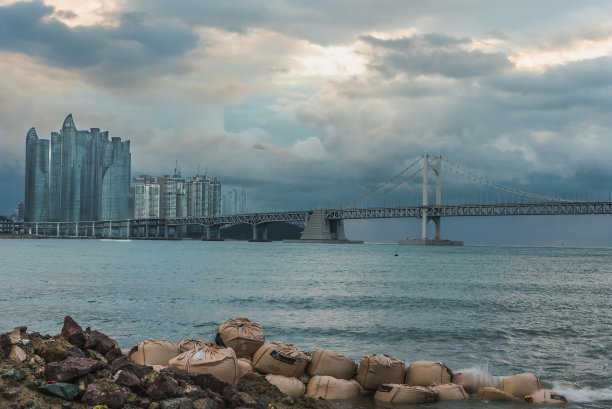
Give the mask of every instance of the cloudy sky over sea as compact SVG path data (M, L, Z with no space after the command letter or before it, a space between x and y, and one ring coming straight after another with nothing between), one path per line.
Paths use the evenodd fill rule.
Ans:
M23 197L26 131L34 125L40 138L48 139L70 112L78 129L100 128L131 142L133 176L171 174L177 161L184 177L204 172L221 178L224 188L245 188L253 211L332 205L358 196L405 169L425 151L442 156L498 183L539 194L569 198L608 200L612 180L612 1L543 0L535 1L446 0L432 1L309 1L255 0L235 2L192 0L64 0L26 1L0 0L0 214L8 214ZM543 243L558 243L558 235L587 230L591 237L605 238L612 225L609 215L592 218L549 219L544 230L563 224L566 228ZM415 204L418 178L395 189L385 203ZM444 187L448 201L479 200L477 187ZM534 227L532 221L495 221L505 231L523 235L516 226ZM364 222L354 225L354 234L364 234L371 224ZM449 225L469 226L470 222L453 220ZM398 228L386 224L388 233Z

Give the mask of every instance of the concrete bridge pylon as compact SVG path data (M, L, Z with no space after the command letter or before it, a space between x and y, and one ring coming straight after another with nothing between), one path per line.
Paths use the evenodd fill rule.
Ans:
M439 153L430 162L429 155L426 151L423 156L423 180L422 184L423 192L422 194L423 198L421 210L422 226L421 239L414 239L400 240L398 244L421 245L452 246L462 246L464 242L460 241L445 240L440 238L441 222L440 216L430 216L431 208L429 204L429 194L428 183L429 169L431 169L436 175L435 207L441 207L441 161L442 157ZM428 238L427 226L430 219L435 223L435 235L433 240Z

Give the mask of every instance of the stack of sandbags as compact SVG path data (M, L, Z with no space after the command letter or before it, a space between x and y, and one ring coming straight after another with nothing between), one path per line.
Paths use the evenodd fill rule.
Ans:
M328 349L318 349L313 353L311 361L307 368L307 373L311 376L329 376L340 379L350 380L356 376L358 367L357 363L351 359Z
M176 344L179 350L179 353L187 352L187 351L198 348L202 348L206 346L212 346L213 344L212 342L205 340L193 339L189 338L185 338L178 341Z
M361 392L361 387L357 381L353 379L352 380L340 379L330 376L324 376L314 375L309 382L306 391L306 396L316 399L335 400L351 399L360 396Z
M403 361L386 355L372 354L363 357L359 365L358 373L356 379L363 388L367 390L375 390L383 384L401 384L403 380L405 371L405 365Z
M541 389L541 383L539 379L536 375L529 373L523 373L521 374L503 377L498 381L497 388L518 398L523 398L531 393Z
M406 404L412 404L436 402L438 398L437 393L432 389L427 387L398 384L385 384L378 387L374 396L375 400L383 403Z
M290 377L279 375L267 374L266 378L268 382L274 385L284 394L294 398L299 398L303 397L305 392L306 388L303 382L299 379L295 377Z
M168 365L180 368L192 373L205 373L210 374L222 381L236 385L240 376L240 371L236 355L233 349L215 346L205 346L200 349L193 349L183 353L170 360Z
M446 383L450 383L452 378L452 372L446 365L441 362L425 361L415 361L409 365L406 371L405 384L415 386L422 386L426 387Z
M241 317L227 320L220 325L216 330L217 334L221 337L225 346L233 348L238 358L253 357L255 353L265 343L265 338L262 327L259 324L252 322L246 317Z
M128 355L129 359L139 364L152 366L157 365L166 366L171 359L179 355L179 347L172 342L166 339L157 340L151 339L132 346Z
M255 353L253 357L253 365L256 370L265 374L283 375L289 377L300 377L304 372L307 365L311 360L311 355L300 350L292 344L288 344L273 342L269 342L260 347Z
M524 397L526 401L536 403L550 404L554 404L567 403L567 399L563 396L559 394L552 390L546 389L541 389L534 392L530 395L527 395Z
M492 387L496 386L496 382L492 376L486 373L480 371L474 370L463 370L453 374L452 379L452 383L462 386L467 393L472 394L476 393L480 388L485 387Z
M438 397L438 401L445 401L464 400L469 399L469 394L465 391L463 387L459 385L451 383L444 383L429 387L437 393Z

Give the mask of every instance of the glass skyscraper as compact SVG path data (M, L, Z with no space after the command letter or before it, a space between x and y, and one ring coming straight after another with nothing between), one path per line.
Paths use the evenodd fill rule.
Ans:
M26 136L26 161L25 198L24 221L31 222L47 221L49 216L49 140L38 139L34 126L28 132Z
M51 133L50 166L49 170L49 140L45 141L47 148L47 167L48 181L47 189L48 203L47 221L92 221L126 219L130 217L130 184L131 164L130 141L122 142L120 138L114 137L109 141L108 131L101 132L99 128L91 128L90 131L77 130L71 114L65 118L61 131ZM28 180L32 178L30 168L26 165L26 190ZM26 163L30 154L26 151ZM29 196L26 192L26 204Z

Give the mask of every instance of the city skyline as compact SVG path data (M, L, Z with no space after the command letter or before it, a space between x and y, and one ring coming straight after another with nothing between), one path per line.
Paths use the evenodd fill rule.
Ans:
M131 165L130 141L123 141L118 137L109 138L109 132L94 128L88 130L77 130L71 113L67 115L59 132L51 132L51 139L39 139L33 126L26 135L25 213L23 218L27 222L66 221L90 221L124 219L131 216L130 201L130 187Z
M574 2L450 2L385 2L383 7L360 1L251 3L237 5L187 1L173 6L161 1L100 1L84 4L69 0L30 1L0 0L0 84L4 90L0 97L0 214L9 214L24 197L25 147L23 137L34 123L39 130L56 128L57 119L72 111L85 127L100 125L132 140L133 174L168 174L176 158L185 170L209 167L223 179L224 187L249 189L249 210L307 208L351 200L401 171L424 152L437 153L489 179L525 191L565 198L607 199L612 187L612 148L610 108L612 104L612 5L606 1ZM552 219L443 221L443 236L482 243L612 245L607 233L612 225L609 217ZM419 223L407 221L393 225L347 224L348 237L392 240L418 234ZM470 187L454 187L451 173L444 171L442 193L451 199L479 194ZM401 186L387 202L412 204L418 200L418 184Z

